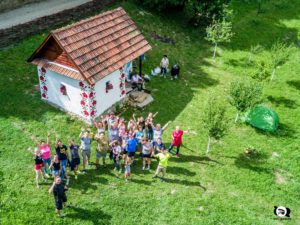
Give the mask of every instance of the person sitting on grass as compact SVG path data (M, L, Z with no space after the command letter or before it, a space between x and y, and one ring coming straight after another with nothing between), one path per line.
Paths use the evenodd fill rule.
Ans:
M143 165L142 170L146 170L144 169L150 170L151 160L152 147L151 140L147 139L149 138L144 138L141 140L142 146L142 152L141 156L143 160Z
M68 190L68 186L66 185L64 186L60 177L58 175L55 179L55 180L49 190L49 193L53 193L56 207L56 210L57 216L63 218L64 216L65 215L61 214L61 211L66 204L67 200L66 191Z
M131 163L132 163L130 158L129 157L125 159L125 164L124 168L125 166L125 171L124 176L125 178L125 182L128 182L128 180L131 176Z
M35 180L36 179L37 188L40 188L39 178L39 174L41 173L43 177L43 180L45 180L44 167L44 163L43 161L41 152L39 148L36 148L34 154L33 153L33 158L35 161L34 169L36 174Z
M182 144L182 137L184 133L188 133L191 131L185 131L181 130L179 126L176 126L175 130L172 133L172 142L168 149L168 150L171 154L171 151L175 145L176 149L177 147L176 152L176 157L179 158L179 153L180 147Z
M102 158L102 162L104 167L106 167L106 159L107 153L109 150L109 141L107 137L105 136L103 132L96 136L97 145L96 150L96 167L98 170L99 166L99 162L100 158Z
M139 92L140 91L143 89L143 84L144 80L139 74L135 73L134 73L131 78L131 84L133 89L137 88Z
M51 162L50 167L49 167L52 171L52 176L55 180L55 177L60 176L61 170L61 166L60 161L57 154L55 154L52 161Z
M83 166L82 165L83 169L82 172L85 173L86 173L86 165L90 165L91 149L92 138L90 137L89 136L89 132L85 131L84 127L83 129L82 127L81 132L79 135L81 142L80 148L82 152Z
M69 143L70 143L70 146L69 146L71 154L71 160L70 165L71 171L75 172L74 173L75 178L77 181L77 175L78 167L80 163L80 158L78 153L79 147L77 144L75 144L73 139L71 139Z
M155 155L152 152L152 155L153 157L158 159L159 161L159 163L156 171L153 177L154 178L158 177L159 173L162 173L161 181L164 181L164 179L166 175L166 169L168 165L168 161L171 156L165 149L161 149L163 150L159 153Z
M51 163L51 154L49 142L50 133L48 133L47 137L47 141L46 143L43 139L40 143L39 148L41 152L43 161L44 163L44 172L46 177L48 178L51 174L51 172L49 168ZM48 168L47 166L48 163Z

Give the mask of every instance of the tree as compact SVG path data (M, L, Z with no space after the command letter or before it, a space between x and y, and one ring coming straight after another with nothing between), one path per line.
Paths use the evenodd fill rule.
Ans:
M267 53L263 53L255 60L254 61L254 71L251 75L252 78L259 81L263 81L267 80L271 76L272 66L272 60L271 62L270 57Z
M228 128L227 127L227 120L225 116L226 110L224 106L215 98L211 96L210 96L207 102L204 110L203 119L203 125L207 133L208 137L208 141L206 153L208 154L210 152L211 146L211 139L214 138L215 140L219 140L221 138L225 135Z
M290 53L291 47L279 41L276 41L272 46L270 52L270 59L272 67L271 81L274 79L276 70L279 66L285 64L288 59Z
M136 0L140 3L152 9L161 11L170 12L170 10L174 10L178 12L184 12L186 19L190 21L194 26L206 26L211 23L213 17L218 18L218 19L222 18L222 13L224 8L231 0L200 0L202 1L196 0Z
M259 103L262 101L263 87L261 83L252 81L246 81L238 80L236 81L235 81L230 84L229 95L228 99L230 104L235 107L237 111L236 115L235 122L237 122L239 118L239 114L246 111L246 110Z
M213 43L214 45L214 49L213 58L215 58L217 47L218 43L230 42L233 35L232 28L232 23L231 21L227 21L227 16L224 16L222 20L218 20L214 19L213 20L212 24L206 28L206 37L205 39ZM227 11L225 14L227 14L229 17L232 12L228 10Z

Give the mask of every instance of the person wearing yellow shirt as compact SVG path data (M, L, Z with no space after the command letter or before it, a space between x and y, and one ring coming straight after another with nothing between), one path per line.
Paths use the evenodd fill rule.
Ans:
M153 177L154 178L158 177L159 173L162 173L162 175L161 179L163 180L166 174L166 169L168 165L168 161L171 156L165 149L161 149L163 150L159 153L155 155L152 155L159 160L159 163L156 171Z

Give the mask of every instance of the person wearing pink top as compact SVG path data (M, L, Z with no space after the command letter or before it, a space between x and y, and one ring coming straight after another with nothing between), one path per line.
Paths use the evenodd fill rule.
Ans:
M175 130L172 133L172 142L168 149L169 152L171 153L172 148L175 146L177 148L176 151L176 157L179 157L179 153L180 147L182 144L182 137L184 133L188 133L190 131L185 131L181 130L179 126L176 126Z
M47 142L46 142L43 140L40 142L39 149L42 155L42 159L44 163L44 170L45 174L50 175L51 177L51 172L49 166L50 168L51 160L51 154L49 142L50 133L48 133L47 140ZM47 165L48 163L48 167Z

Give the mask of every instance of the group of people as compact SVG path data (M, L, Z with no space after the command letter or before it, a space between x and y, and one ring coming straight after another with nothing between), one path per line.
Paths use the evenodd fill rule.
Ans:
M55 179L49 191L54 193L57 214L61 216L60 210L62 209L63 203L67 201L66 192L68 189L70 177L66 170L68 166L74 174L74 178L78 180L78 173L85 173L87 172L86 168L91 167L92 143L95 142L96 148L95 147L96 159L95 167L100 169L100 160L103 167L106 167L106 161L108 157L113 162L114 170L121 174L124 168L124 177L126 182L131 178L131 167L135 162L138 152L142 160L142 170L150 170L151 166L151 162L155 157L158 161L158 165L153 178L158 177L162 172L161 180L163 181L166 174L166 169L168 165L168 161L172 154L172 149L176 147L175 157L179 157L180 146L182 145L182 135L188 131L182 131L178 125L172 133L172 141L167 150L163 141L162 136L171 121L162 126L159 123L155 124L154 120L157 113L154 114L150 112L146 118L142 117L136 118L134 114L128 122L112 113L100 117L100 121L94 122L97 131L93 133L90 128L82 128L79 137L80 144L78 145L74 139L69 139L69 146L65 145L56 135L55 155L51 158L50 143L50 133L48 133L47 140L40 142L33 155L35 162L34 168L36 173L36 183L38 188L40 188L39 177L40 173L45 180L51 176ZM80 158L80 152L82 157L82 170L79 172ZM66 181L64 186L62 180Z

